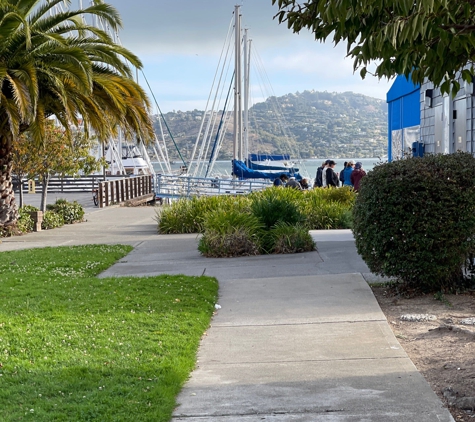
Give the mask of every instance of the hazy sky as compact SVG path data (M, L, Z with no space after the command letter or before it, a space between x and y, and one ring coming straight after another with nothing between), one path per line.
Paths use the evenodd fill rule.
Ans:
M119 34L120 42L139 56L144 65L144 72L162 111L204 109L208 97L218 61L233 14L235 4L241 4L243 27L249 28L249 35L253 42L253 48L261 58L274 92L278 96L299 91L310 90L337 92L353 91L384 100L392 81L380 80L369 75L362 81L358 73L353 74L352 59L345 59L346 45L335 46L329 41L324 44L315 41L307 30L295 35L285 24L280 25L273 18L278 9L268 0L108 0L119 12L123 21L123 28ZM142 85L146 86L143 79L138 79ZM88 0L82 0L85 5Z

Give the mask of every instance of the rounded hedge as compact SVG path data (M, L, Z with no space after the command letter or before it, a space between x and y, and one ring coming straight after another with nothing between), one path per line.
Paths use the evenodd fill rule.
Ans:
M361 187L353 209L353 231L358 251L372 272L383 276L396 277L407 284L424 291L451 290L458 287L463 280L463 270L468 258L475 250L475 159L468 153L459 153L447 155L428 155L422 158L410 158L380 165L362 179Z
M78 222L82 222L84 218L85 212L82 206L76 201L70 202L65 199L57 199L55 203L51 205L47 205L47 210L52 211L58 214L63 218L64 224L72 224Z

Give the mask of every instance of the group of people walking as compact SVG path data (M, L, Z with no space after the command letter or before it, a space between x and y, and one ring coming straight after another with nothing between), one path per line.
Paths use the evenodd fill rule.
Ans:
M353 187L355 191L359 191L361 179L366 175L361 162L357 162L349 161L344 163L344 167L339 173L335 172L336 161L331 160L326 160L317 170L314 187L331 187L348 186ZM293 178L283 174L274 180L274 186L283 186L298 189L309 189L308 180L303 178L300 182Z

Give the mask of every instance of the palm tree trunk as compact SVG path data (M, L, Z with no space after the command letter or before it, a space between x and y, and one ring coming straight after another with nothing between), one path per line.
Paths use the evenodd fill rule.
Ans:
M12 137L7 135L0 136L0 228L14 225L18 219L18 210L15 201L11 172L12 166Z

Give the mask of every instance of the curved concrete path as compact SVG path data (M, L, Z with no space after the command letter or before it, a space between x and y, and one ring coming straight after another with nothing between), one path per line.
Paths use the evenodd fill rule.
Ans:
M178 397L179 406L175 410L173 421L246 422L250 421L385 422L448 422L454 420L412 363L392 333L366 281L372 275L357 254L350 230L311 232L317 242L318 252L298 254L219 259L205 259L197 252L197 235L177 235L161 236L156 234L155 210L151 207L90 210L85 223L3 240L0 251L35 247L103 243L125 243L136 247L129 255L101 275L106 276L171 274L208 275L217 277L220 284L219 308L201 344L196 369Z

